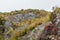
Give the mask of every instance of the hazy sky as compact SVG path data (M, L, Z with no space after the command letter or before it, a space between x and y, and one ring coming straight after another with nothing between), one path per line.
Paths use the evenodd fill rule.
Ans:
M41 9L50 10L51 11L53 6L60 6L60 0L0 0L0 12L3 12L15 10L26 9L30 8L35 9Z

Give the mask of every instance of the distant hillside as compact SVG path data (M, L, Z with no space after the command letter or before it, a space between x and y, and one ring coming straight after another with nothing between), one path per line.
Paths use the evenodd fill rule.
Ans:
M54 22L56 18L56 13L60 13L60 8L56 7L56 8L53 8L53 12L50 12L51 11L39 10L39 9L26 9L24 10L24 9L21 9L21 10L15 10L15 11L11 11L11 12L4 12L4 13L0 12L0 26L2 26L2 28L4 28L6 30L4 32L5 35L4 35L6 40L10 39L9 40L16 40L16 38L22 38L22 36L25 36L26 34L29 34L31 31L34 30L35 28L38 28L38 25L45 24L50 21L52 22ZM1 29L0 31L2 31ZM40 31L40 30L39 30ZM8 34L8 35L7 35ZM13 34L13 35L12 34ZM18 37L17 37L18 36ZM17 39L18 40L18 39ZM20 40L20 39L19 40Z

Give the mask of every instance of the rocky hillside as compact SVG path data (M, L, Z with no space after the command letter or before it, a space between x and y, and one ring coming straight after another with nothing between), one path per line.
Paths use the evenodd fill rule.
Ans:
M50 21L53 21L56 16L55 16L56 13L60 12L60 9L58 8L57 9L54 9L54 11L53 12L45 11L45 10L38 10L38 9L26 9L25 11L23 8L22 10L15 10L15 11L11 11L11 12L4 12L4 13L0 12L0 26L3 26L0 28L1 30L0 31L2 31L2 32L0 32L0 33L3 33L3 35L2 35L3 37L2 36L0 40L6 39L5 40L38 40L43 30L44 30L44 26L46 23ZM2 29L1 29L2 28Z

